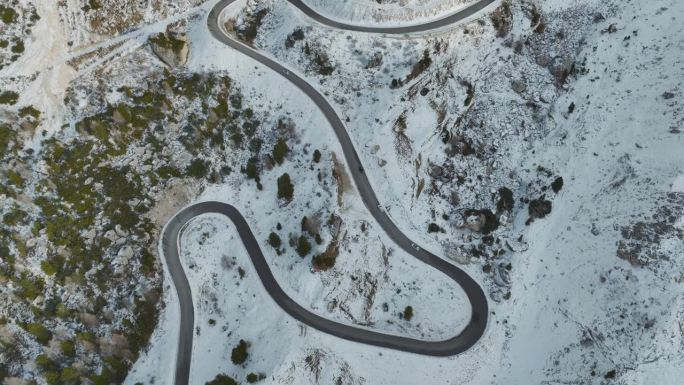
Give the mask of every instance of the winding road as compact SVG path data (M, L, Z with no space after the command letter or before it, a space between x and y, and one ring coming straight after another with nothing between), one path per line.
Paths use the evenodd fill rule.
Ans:
M458 354L472 347L486 331L488 315L488 304L484 291L468 274L454 265L418 246L399 230L383 209L364 171L359 157L342 121L325 97L306 81L273 60L240 41L235 40L224 31L220 23L222 11L237 0L221 0L213 7L208 16L208 27L213 36L221 42L248 56L278 73L305 93L322 112L334 131L340 143L350 172L364 204L380 226L393 242L407 253L447 275L461 286L468 297L472 309L470 321L460 334L443 341L426 341L377 332L332 321L317 315L299 305L284 292L273 275L257 240L245 219L235 207L227 203L212 201L197 203L178 212L165 226L162 236L162 250L179 298L181 314L179 343L176 362L175 385L187 385L189 381L194 329L194 311L190 286L179 258L179 237L186 224L196 216L212 213L226 215L234 224L262 283L269 294L284 311L297 320L320 331L348 340L381 347L431 356L448 356ZM346 24L326 18L318 14L300 0L287 0L293 5L318 22L334 28L357 31L390 34L401 34L427 31L453 24L478 12L496 0L483 0L441 19L422 24L403 27L368 27Z

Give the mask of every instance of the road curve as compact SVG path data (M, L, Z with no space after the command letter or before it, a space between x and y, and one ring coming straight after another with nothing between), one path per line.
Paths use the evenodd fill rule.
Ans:
M233 39L224 33L219 23L222 11L235 0L221 0L213 7L208 16L208 28L215 38L275 71L299 88L316 104L332 127L341 145L346 161L359 193L368 210L392 241L409 254L445 274L461 286L469 300L472 309L470 321L460 334L443 341L426 341L382 333L343 324L326 319L311 312L299 305L286 294L276 281L261 250L258 242L245 219L235 207L226 203L213 201L197 203L180 211L165 226L162 236L162 250L179 298L181 314L180 331L176 365L175 385L188 385L193 343L194 312L190 286L179 258L178 244L180 232L189 221L199 215L212 213L225 215L234 223L262 283L269 294L282 309L295 319L320 331L351 341L408 352L433 356L448 356L458 354L472 347L486 331L488 315L488 304L484 291L468 274L454 265L416 245L399 230L382 208L363 169L360 159L342 121L324 97L306 81L273 60L261 54L251 47ZM487 3L469 12L462 11L446 18L419 26L396 28L365 28L368 32L391 33L404 33L422 31L456 22L483 8L494 0L484 0L479 3ZM312 17L319 21L335 27L360 31L361 29L329 20L313 13ZM314 12L299 0L287 0L304 11Z
M449 14L441 18L424 23L397 27L377 26L372 26L356 24L351 24L328 18L318 13L304 2L304 0L286 0L309 17L320 23L333 28L359 32L390 34L403 34L432 31L448 26L452 25L473 15L482 10L497 0L484 0L478 1L454 13Z

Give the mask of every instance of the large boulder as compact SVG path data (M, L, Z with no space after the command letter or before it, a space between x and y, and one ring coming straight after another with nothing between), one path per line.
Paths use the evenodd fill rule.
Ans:
M159 33L150 37L149 40L152 50L164 63L171 67L180 67L186 65L189 54L189 44L185 34L177 33Z

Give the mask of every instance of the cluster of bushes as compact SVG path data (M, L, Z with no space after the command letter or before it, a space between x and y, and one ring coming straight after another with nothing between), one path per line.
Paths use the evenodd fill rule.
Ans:
M87 361L97 363L74 372L70 365L83 352L74 341L59 341L63 357L72 357L51 368L48 361L40 373L50 385L89 381L97 385L123 381L130 365L148 342L157 322L160 288L156 279L158 264L149 243L157 229L145 215L155 203L151 188L171 178L184 176L168 157L158 156L177 138L194 158L185 169L185 176L202 179L212 174L211 151L228 145L241 146L245 138L251 140L260 124L251 110L242 108L242 96L233 90L230 79L213 74L203 75L165 72L137 88L120 87L117 91L121 96L119 104L101 106L98 112L83 118L75 124L78 136L62 142L60 137L44 141L40 153L18 156L17 128L7 123L0 124L0 159L8 165L7 157L12 156L13 162L45 164L45 172L27 178L12 168L0 175L0 193L12 199L30 188L38 194L31 205L14 205L0 213L0 278L12 281L18 301L33 310L34 318L23 324L25 332L41 345L54 345L53 328L63 320L82 332L76 340L94 347L96 353ZM45 292L46 280L59 287L67 282L78 286L89 300L81 305L87 313L94 314L100 327L119 321L126 346L112 356L100 353L99 340L78 316L78 312ZM15 226L27 226L35 238L47 237L48 250L40 265L43 273L17 272L14 267L18 260L35 252L17 232ZM135 294L129 303L108 294L124 285L136 285L136 280L148 280L146 293ZM124 271L115 273L112 261L123 244L135 250ZM128 154L130 148L144 147L153 154L149 160L134 159L130 165L118 167L120 157ZM40 112L31 106L19 109L19 122L40 120ZM0 92L0 103L12 105L18 102L19 95L11 91ZM163 129L171 120L181 127L180 138L172 137ZM286 156L288 149L277 143L273 154ZM40 305L30 304L40 296L46 297ZM201 104L201 108L171 108ZM249 149L260 150L252 139ZM116 315L112 318L104 316L110 309ZM116 311L124 307L129 311L122 313ZM94 295L96 286L101 295Z
M509 0L504 0L499 7L496 8L495 11L490 14L490 18L494 27L496 31L496 36L501 38L506 37L511 30L512 26L513 19L511 5Z
M249 44L253 44L253 43L257 36L258 30L269 11L266 7L254 13L248 13L244 18L244 23L237 31L237 35L240 39Z
M206 385L238 385L238 382L233 378L229 376L223 374L219 374L212 380L206 383Z
M4 27L2 33L6 37L0 40L0 69L2 69L11 63L16 61L25 50L23 37L31 34L31 29L40 18L37 13L33 4L21 4L15 1L11 5L17 8L12 8L8 1L0 5L0 26ZM8 52L1 52L8 49L9 48Z

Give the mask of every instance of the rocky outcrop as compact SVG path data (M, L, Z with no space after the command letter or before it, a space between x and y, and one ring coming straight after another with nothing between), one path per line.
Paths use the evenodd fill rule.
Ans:
M189 44L185 34L177 33L161 33L151 36L149 40L152 50L164 63L171 67L181 67L186 64L189 56Z

